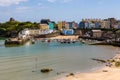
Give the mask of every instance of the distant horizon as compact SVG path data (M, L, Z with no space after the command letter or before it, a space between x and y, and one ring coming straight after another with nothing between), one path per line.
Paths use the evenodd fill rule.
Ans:
M31 0L0 0L0 11L1 9L0 16L0 22L4 22L8 21L10 17L12 17L16 20L23 22L25 21L38 22L42 19L49 19L53 21L73 21L78 22L82 20L84 18L91 18L89 19L99 18L104 19L113 17L117 19L117 20L120 19L120 10L119 12L120 4L119 6L120 0L33 0L35 1Z

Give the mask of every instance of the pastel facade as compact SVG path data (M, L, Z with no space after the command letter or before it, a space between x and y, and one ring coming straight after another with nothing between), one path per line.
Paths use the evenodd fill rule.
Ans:
M29 32L31 36L41 34L41 33L40 29L30 29Z
M74 34L74 30L72 29L64 29L63 31L62 29L62 34L65 35L73 35Z
M110 27L111 29L115 28L116 23L116 19L114 18L108 18L108 19L110 22Z
M69 23L66 22L65 25L65 29L69 29Z
M59 21L58 24L58 30L61 30L62 28L62 21Z
M120 29L120 22L119 19L116 23L116 29Z
M105 23L105 27L106 29L110 29L110 21L106 20L108 21L104 21Z
M78 28L78 24L77 23L73 21L73 22L60 21L58 23L58 28L59 30L64 29L77 29Z
M45 30L49 29L49 28L48 24L40 24L40 28L41 30Z
M79 28L90 28L88 29L95 28L99 28L97 29L101 28L105 28L108 29L116 27L115 26L115 19L110 19L112 18L108 19L104 19L106 20L98 19L82 19L82 20L79 24Z
M54 30L54 23L50 22L49 21L48 26L50 30Z

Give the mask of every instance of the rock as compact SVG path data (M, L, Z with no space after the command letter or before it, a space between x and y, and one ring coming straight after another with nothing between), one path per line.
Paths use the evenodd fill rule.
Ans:
M60 75L59 71L58 73L57 71L57 75Z
M36 72L34 70L31 72Z
M74 76L74 73L71 73L68 75L73 76Z
M45 73L49 73L50 71L54 71L52 70L54 69L44 68L40 70L42 71L40 72Z
M108 72L108 70L103 70L103 72Z
M62 73L66 73L64 71L62 72L57 72L57 75L61 75Z
M104 60L92 58L92 60L98 61L99 62L106 63L106 61Z
M70 73L69 75L65 75L67 76L65 77L74 76L74 73Z

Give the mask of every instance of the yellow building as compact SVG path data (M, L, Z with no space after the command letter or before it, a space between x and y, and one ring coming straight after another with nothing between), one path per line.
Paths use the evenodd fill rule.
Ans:
M49 26L46 24L40 24L40 28L41 30L45 30L49 29Z
M41 34L41 33L40 29L31 29L30 28L29 33L31 36L39 34Z
M61 30L62 28L62 22L59 21L58 24L58 30Z

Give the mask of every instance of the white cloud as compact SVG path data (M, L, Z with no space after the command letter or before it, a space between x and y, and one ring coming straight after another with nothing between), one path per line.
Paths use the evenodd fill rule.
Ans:
M28 0L0 0L0 6L9 6L15 4L19 4L21 2L26 2Z
M23 7L17 7L16 10L17 11L19 12L29 10L31 8L27 7L21 6Z
M63 0L63 3L66 3L71 1L73 0Z
M52 3L58 0L49 0L47 1Z
M74 1L72 0L47 0L47 1L52 3L56 2L60 1L59 2L63 3L67 3L71 1Z
M27 11L27 14L30 10L31 12L31 7L23 6L19 6L11 9L6 8L8 9L4 10L1 12L0 13L1 16L8 16L8 17L12 15L12 16L17 15L20 13L20 14L25 12L26 13Z
M38 3L38 7L37 8L41 9L46 8L45 4L44 6L43 3L39 2L41 3Z

